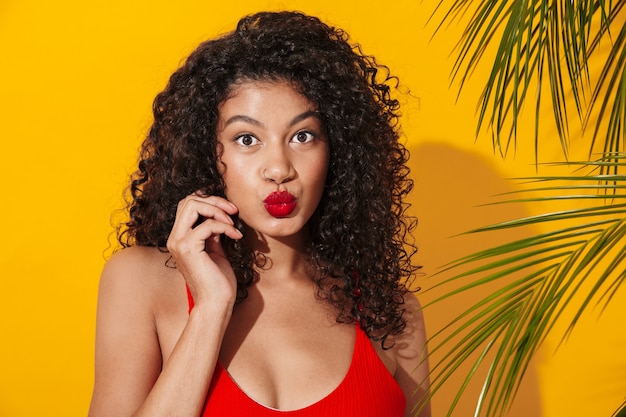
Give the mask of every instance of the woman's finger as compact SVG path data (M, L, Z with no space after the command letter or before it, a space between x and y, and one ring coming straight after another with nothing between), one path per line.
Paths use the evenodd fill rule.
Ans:
M187 235L191 241L196 241L198 242L205 241L213 236L221 235L223 234L234 240L240 240L243 236L242 232L232 225L211 219L206 219L196 227L190 231Z
M177 210L176 217L171 234L177 237L183 237L189 230L193 229L201 218L210 218L226 224L233 225L234 223L230 216L236 213L237 209L233 204L222 198L207 198L199 199L193 195L186 198L179 203Z
M199 192L195 192L188 197L200 199L199 200L215 206L223 210L231 215L236 214L238 210L236 206L231 202L226 199L226 198L218 196L207 196Z

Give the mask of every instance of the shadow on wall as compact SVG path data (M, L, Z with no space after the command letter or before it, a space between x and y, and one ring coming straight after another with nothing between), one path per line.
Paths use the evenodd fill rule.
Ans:
M431 276L443 265L461 257L492 246L526 236L533 231L510 230L503 233L493 232L463 236L455 236L477 227L526 215L522 205L502 205L478 207L483 204L496 201L495 195L514 190L513 185L502 177L488 159L440 143L427 143L410 148L411 156L409 164L415 184L411 199L412 206L410 212L418 217L419 223L414 233L419 249L415 261L421 265L426 276L417 280L423 291L417 294L423 306L444 293L442 289L426 290L453 274L448 272L435 276ZM482 286L473 292L466 292L430 306L424 311L429 335L434 334L472 304L490 294L493 289L504 284L500 282L494 285ZM512 407L505 415L509 417L542 417L536 364L531 362ZM470 368L471 359L446 381L442 389L436 393L432 401L433 417L445 416ZM480 378L471 382L452 416L472 416L481 387ZM444 353L440 351L430 356L431 367L438 362ZM485 375L487 368L479 369L480 375ZM447 285L444 292L452 290L453 286Z

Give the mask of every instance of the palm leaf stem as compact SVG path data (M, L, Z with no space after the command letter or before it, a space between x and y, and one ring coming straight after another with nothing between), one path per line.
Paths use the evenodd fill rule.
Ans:
M577 225L566 228L537 235L507 243L494 248L483 250L473 254L461 258L456 261L446 264L435 276L451 269L467 264L501 255L519 250L519 248L523 248L543 245L553 242L560 242L568 240L572 238L582 237L586 235L601 232L602 228L594 229L590 229L593 227L599 227L616 221L612 219L609 219L581 225ZM454 280L468 275L468 273L461 273L454 277L441 282L432 287L433 288L452 282Z
M426 306L442 301L451 295L455 295L471 289L507 276L521 269L537 266L566 255L570 252L567 251L554 254L537 259L506 269L471 282L458 289L449 291L444 295L426 304ZM534 251L522 253L505 259L489 263L459 274L440 283L435 284L429 289L424 292L426 292L464 277L474 275L483 272L493 270L505 265L509 265L521 260L525 260L546 251L539 249ZM577 242L566 242L553 248L552 252L557 249L565 249L585 241L579 241ZM462 262L453 267L457 267L468 262Z
M612 417L626 417L626 400L625 400L616 411L613 415Z
M614 200L620 200L626 198L626 195L620 194L607 196L605 195L598 195L580 194L578 195L566 195L543 197L530 198L516 199L512 199L506 202L515 203L544 202L549 202L579 200L605 200L609 199ZM505 204L505 202L489 204L487 205L491 206L501 204ZM604 207L612 208L611 204ZM547 191L548 189L544 189Z
M467 232L468 233L474 233L492 230L500 230L527 225L535 225L542 222L547 222L561 220L568 220L570 219L579 220L585 217L612 215L614 216L626 214L626 204L615 204L607 207L593 207L580 209L566 210L537 215L509 221L502 222L494 225L486 226Z

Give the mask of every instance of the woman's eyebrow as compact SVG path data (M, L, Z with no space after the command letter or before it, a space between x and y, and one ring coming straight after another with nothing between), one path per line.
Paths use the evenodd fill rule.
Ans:
M289 125L290 127L298 123L299 122L304 120L310 117L314 117L321 121L321 119L318 111L316 111L310 110L312 111L307 111L295 117L292 120Z
M235 122L243 122L255 125L256 126L263 127L264 125L263 123L251 117L244 115L236 115L231 117L225 121L224 126L227 126ZM316 111L307 111L299 115L298 115L291 120L289 124L290 127L310 117L314 117L319 120L321 115Z
M224 126L227 126L232 123L239 121L251 124L262 127L263 123L251 117L243 115L236 115L226 120Z

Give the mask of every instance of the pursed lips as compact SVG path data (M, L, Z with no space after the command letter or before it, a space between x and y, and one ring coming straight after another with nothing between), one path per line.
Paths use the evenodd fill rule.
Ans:
M292 213L295 209L297 204L296 199L292 194L287 191L276 191L268 195L263 201L265 208L270 215L274 217L285 217Z

